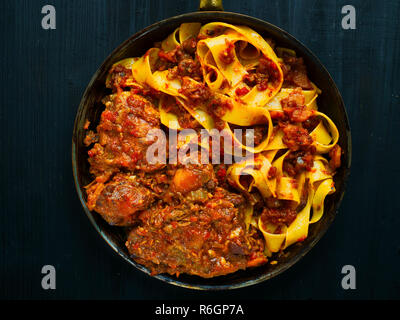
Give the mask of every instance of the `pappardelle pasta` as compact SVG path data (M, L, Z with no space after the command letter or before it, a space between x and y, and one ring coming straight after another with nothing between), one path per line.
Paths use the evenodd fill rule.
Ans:
M338 144L339 132L333 121L318 110L317 97L323 93L308 77L305 63L293 50L277 46L272 39L264 38L249 27L216 22L203 25L196 23L184 23L165 39L146 51L143 56L128 58L118 62L110 69L105 86L113 91L103 101L105 107L95 131L89 130L84 143L92 146L88 153L91 172L96 178L87 188L88 207L98 212L111 225L127 227L128 232L126 245L133 259L151 269L152 273L189 274L205 277L214 277L250 267L256 267L275 260L274 256L288 247L307 238L310 224L316 223L323 217L325 197L335 192L334 176L341 163L342 150ZM150 134L154 129L164 130L169 147L164 151L167 155L190 144L194 144L207 155L208 160L215 156L214 141L201 139L200 132L218 130L231 137L233 146L252 156L232 163L205 163L200 161L200 151L190 155L191 162L151 162L146 156L151 145L161 140ZM172 132L179 133L189 129L192 133L186 142L172 142ZM251 146L244 142L245 135L238 137L236 129L251 129ZM230 149L220 149L218 156L223 157Z

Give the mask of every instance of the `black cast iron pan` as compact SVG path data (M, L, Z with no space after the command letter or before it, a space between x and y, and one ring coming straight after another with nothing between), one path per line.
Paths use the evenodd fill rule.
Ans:
M107 93L105 86L106 74L113 64L124 58L140 56L157 41L162 40L183 22L199 22L203 24L214 21L220 21L233 24L246 25L258 32L263 36L273 38L279 46L294 49L299 56L304 58L310 79L322 90L322 94L318 99L319 108L334 121L340 133L339 143L343 150L342 165L335 176L336 192L326 199L324 216L318 223L311 225L308 238L300 244L296 244L288 248L285 255L279 258L276 265L267 264L260 267L252 268L229 275L208 279L204 279L196 276L182 275L178 277L166 275L157 275L156 278L175 285L195 289L210 290L233 289L252 285L269 279L288 269L307 253L317 242L326 231L334 219L339 205L344 195L346 181L350 171L351 157L351 140L349 123L342 98L334 82L328 72L317 58L307 47L283 30L267 22L241 14L222 11L222 0L201 0L200 5L200 11L177 16L155 23L132 36L112 52L99 68L93 76L85 91L78 109L73 130L72 147L72 155L73 173L78 195L87 216L95 228L107 243L125 260L133 266L150 275L149 270L130 259L129 254L124 244L125 236L121 228L108 225L97 213L90 212L87 207L84 187L94 179L89 172L89 165L87 159L87 148L83 142L85 135L84 124L87 119L93 124L97 124L104 108L100 101Z

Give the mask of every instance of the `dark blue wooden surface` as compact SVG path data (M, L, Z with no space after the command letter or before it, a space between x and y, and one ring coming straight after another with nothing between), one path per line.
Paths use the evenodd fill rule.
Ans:
M400 207L399 203L400 157L400 83L398 77L400 69L400 37L399 33L400 1L364 1L270 0L224 1L225 10L247 14L270 22L286 30L310 48L320 59L332 75L343 96L351 123L353 140L353 163L348 189L335 221L325 236L309 254L289 270L269 281L249 288L220 293L195 292L165 284L134 269L116 255L98 235L85 216L75 192L72 175L70 145L74 117L82 94L92 75L104 59L116 46L135 32L159 20L183 13L197 10L197 1L91 0L56 0L48 1L19 0L0 2L0 29L2 42L0 46L1 149L0 280L0 298L69 299L172 299L219 298L318 299L400 298ZM46 264L55 265L57 272L57 290L44 292L41 287L41 267ZM47 4L55 5L57 13L57 30L48 31L41 29L41 7ZM348 264L354 265L357 272L357 289L345 291L341 287L341 267ZM341 29L341 7L347 4L355 5L357 15L357 30Z

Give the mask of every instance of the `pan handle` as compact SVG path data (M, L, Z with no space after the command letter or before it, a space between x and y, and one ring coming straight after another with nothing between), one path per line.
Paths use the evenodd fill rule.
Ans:
M222 0L200 0L199 10L202 11L223 11L224 9L223 10Z

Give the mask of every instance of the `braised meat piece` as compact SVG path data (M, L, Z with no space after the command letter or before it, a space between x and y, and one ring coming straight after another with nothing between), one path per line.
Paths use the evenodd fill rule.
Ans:
M148 208L154 199L154 196L149 189L141 185L136 181L134 176L124 175L117 175L109 182L107 184L99 183L88 188L88 205L89 209L94 210L100 214L110 225L123 226L129 226L135 223L137 212Z
M300 87L304 89L309 90L313 88L309 79L307 75L307 69L304 62L303 58L299 58L285 54L284 53L283 57L283 62L281 66L284 76L285 85L295 86L296 87Z
M308 150L306 151L296 151L292 152L285 157L283 164L283 169L289 176L294 177L299 173L306 171L311 171L313 166L314 161L314 157L312 151Z
M249 246L243 221L243 209L244 199L241 195L233 194L222 188L216 188L214 195L206 203L199 205L186 201L177 206L154 207L141 213L139 218L142 223L139 227L134 228L129 235L126 245L134 259L151 269L154 274L166 272L172 274L187 273L209 278L215 276L227 274L246 267L250 256L252 252Z
M119 88L123 88L127 86L127 82L132 76L132 70L128 69L121 65L116 65L111 68L109 72L109 77L107 80L106 85L108 88L112 88L115 92Z
M155 69L161 71L169 69L169 79L181 78L185 76L188 76L197 81L201 82L203 78L203 75L200 62L199 62L195 53L197 44L197 40L193 37L184 41L181 45L174 49L168 52L161 50L159 51L158 55L160 59L156 63Z
M97 128L97 132L99 140L88 153L91 167L91 173L97 176L107 176L120 171L120 169L132 171L138 170L146 172L150 172L162 168L164 165L160 163L153 164L149 164L146 159L146 153L148 146L154 143L158 139L153 135L148 134L150 130L160 128L160 123L158 111L155 108L147 99L139 95L128 92L122 92L121 94L108 96L103 101L106 107L101 116L100 123Z
M289 208L291 207L285 206L281 206L283 207L273 208L264 208L264 209L261 215L261 219L264 224L269 223L271 223L275 225L284 225L282 224L289 226L295 219L297 215L297 214L296 210Z
M180 90L179 88L179 93L180 93L186 96L193 105L197 105L197 104L206 102L211 96L211 94L210 90L206 85L202 83L198 83L191 81L189 77L183 77L182 80L182 86Z
M291 122L304 122L314 115L314 111L309 109L305 105L305 98L300 87L298 87L291 92L288 96L280 101L284 113Z
M245 75L243 79L246 84L251 87L257 86L258 91L263 91L267 89L270 83L274 85L279 81L280 76L278 68L274 62L267 58L264 57L259 59L259 64L255 70L251 70L248 74Z
M305 150L310 149L313 142L313 138L309 135L307 130L295 125L289 124L281 124L284 135L282 142L283 141L288 147L291 151Z

